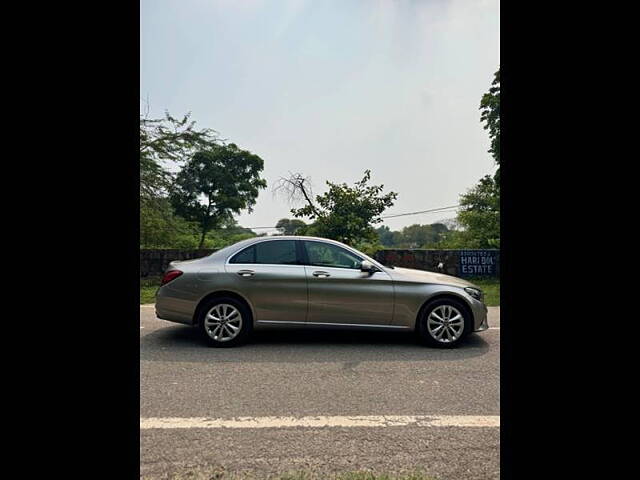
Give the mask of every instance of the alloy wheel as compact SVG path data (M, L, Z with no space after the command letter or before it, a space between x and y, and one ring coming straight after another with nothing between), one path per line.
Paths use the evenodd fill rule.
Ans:
M243 321L242 316L238 309L233 305L221 303L212 307L206 315L204 320L206 333L214 340L220 342L226 342L231 340L237 336L241 330Z
M461 336L464 330L464 318L462 314L456 307L449 305L440 305L432 310L427 319L427 328L431 336L437 341L443 343L449 343L458 340Z

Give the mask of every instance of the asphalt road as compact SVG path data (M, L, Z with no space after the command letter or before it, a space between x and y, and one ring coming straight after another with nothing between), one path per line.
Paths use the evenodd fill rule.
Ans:
M251 343L235 349L209 349L192 328L156 319L153 307L141 306L140 342L141 392L140 415L141 419L232 419L238 417L301 417L348 416L499 416L499 374L500 334L499 307L489 307L490 330L470 336L463 345L453 350L432 349L416 344L411 334L383 332L292 331L255 333ZM304 470L319 474L358 470L397 473L419 469L438 479L499 479L499 427L422 426L413 424L369 427L349 426L265 428L141 428L141 477L146 478L189 478L190 473L209 478L216 472L230 472L260 478L280 473Z

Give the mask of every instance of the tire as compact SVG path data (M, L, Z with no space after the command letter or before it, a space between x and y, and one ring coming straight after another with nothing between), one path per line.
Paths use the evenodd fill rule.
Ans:
M252 329L253 323L251 312L246 304L232 297L216 297L205 302L200 309L198 319L198 328L208 345L212 347L227 348L237 346L245 342Z
M454 348L472 331L472 316L469 309L462 301L451 298L442 298L433 301L426 305L419 318L416 331L421 342L427 345L442 348Z

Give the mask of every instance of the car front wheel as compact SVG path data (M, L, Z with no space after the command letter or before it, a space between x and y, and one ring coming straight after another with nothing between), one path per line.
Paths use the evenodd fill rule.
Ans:
M453 299L447 298L436 300L428 304L424 310L418 324L418 334L420 339L425 343L432 346L447 348L455 347L471 331L471 316L465 305L460 301Z

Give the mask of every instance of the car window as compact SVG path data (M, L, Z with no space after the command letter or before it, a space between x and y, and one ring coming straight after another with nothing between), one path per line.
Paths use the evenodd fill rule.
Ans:
M261 242L245 249L234 256L229 263L277 264L298 264L297 259L295 241L291 240L281 240L277 241L271 241Z
M363 259L347 250L338 246L326 243L309 241L304 242L309 262L309 264L316 266L358 269Z
M230 259L229 263L255 263L255 247L251 246L243 250L234 256Z

